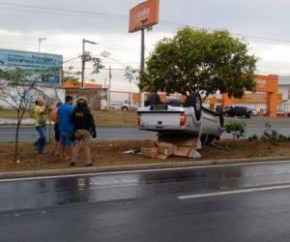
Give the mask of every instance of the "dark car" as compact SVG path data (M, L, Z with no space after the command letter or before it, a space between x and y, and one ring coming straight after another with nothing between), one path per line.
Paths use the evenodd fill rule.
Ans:
M232 117L237 116L249 118L252 116L252 110L250 108L242 106L228 106L226 107L225 107L224 111L224 115Z

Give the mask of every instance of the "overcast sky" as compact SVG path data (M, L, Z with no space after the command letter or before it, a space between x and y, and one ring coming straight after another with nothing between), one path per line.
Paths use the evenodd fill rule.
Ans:
M140 65L140 32L128 33L129 9L142 2L137 0L72 0L68 1L60 0L9 0L4 1L0 0L0 48L34 51L38 52L39 44L39 38L47 38L41 41L41 52L61 54L65 60L79 56L82 50L82 38L97 42L98 45L86 44L86 50L97 56L104 51L109 51L111 59L104 59L105 66L112 68L112 88L128 90L129 87L124 79L124 73L121 69L128 65L138 69ZM245 0L241 1L225 0L160 0L160 23L153 27L153 32L146 32L146 57L150 52L157 41L164 37L172 37L180 27L187 25L199 28L214 29L227 29L236 37L241 38L249 44L250 51L261 59L258 64L258 73L267 74L290 75L290 34L288 26L290 21L290 0ZM104 83L108 76L108 71L106 70L94 78L100 83ZM80 59L67 63L77 70L80 65ZM91 67L88 62L86 76L90 78ZM136 86L131 85L132 90L136 90Z

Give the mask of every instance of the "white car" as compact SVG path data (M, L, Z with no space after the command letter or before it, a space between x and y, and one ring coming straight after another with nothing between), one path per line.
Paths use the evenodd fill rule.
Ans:
M121 108L121 110L126 111L136 111L138 109L139 105L139 104L133 101L130 101L130 102L127 100L126 100L122 103Z

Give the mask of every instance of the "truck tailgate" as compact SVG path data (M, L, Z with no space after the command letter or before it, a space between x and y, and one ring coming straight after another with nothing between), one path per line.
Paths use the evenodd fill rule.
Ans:
M140 129L145 128L147 129L160 130L164 129L169 130L176 130L178 127L180 130L180 119L181 115L185 112L181 112L178 111L174 112L139 112L140 120Z

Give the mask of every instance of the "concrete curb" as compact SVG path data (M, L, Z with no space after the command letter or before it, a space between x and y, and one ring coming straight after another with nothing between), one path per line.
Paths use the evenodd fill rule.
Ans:
M151 169L174 168L181 168L202 166L215 165L226 165L237 164L258 162L281 161L290 161L290 157L286 156L280 156L278 157L262 157L254 158L232 159L209 160L205 160L199 161L200 160L190 161L185 161L160 163L146 164L127 165L111 166L95 167L73 168L59 169L41 170L33 171L35 170L26 171L4 172L0 172L0 179L8 179L36 177L50 176L71 175L78 175L91 173L112 172L125 171L142 170Z

